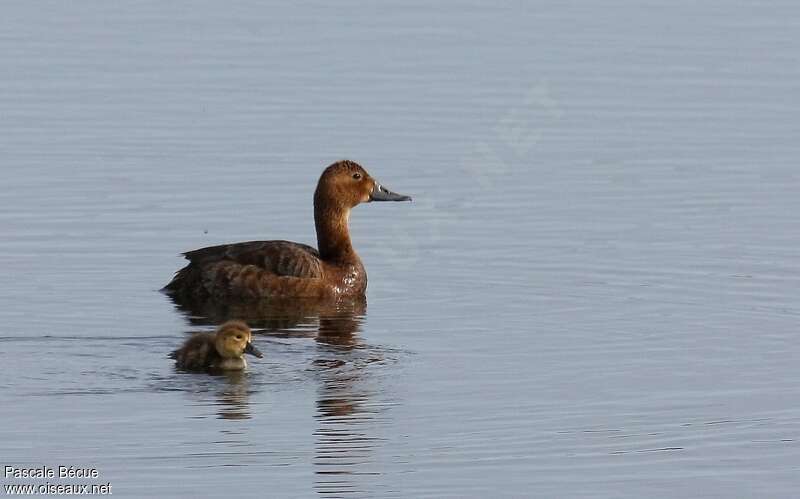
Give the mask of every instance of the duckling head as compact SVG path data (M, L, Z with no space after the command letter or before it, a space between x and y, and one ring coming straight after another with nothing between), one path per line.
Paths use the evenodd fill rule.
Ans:
M353 161L343 160L332 164L324 170L318 182L314 198L315 207L327 206L333 203L347 210L353 208L359 204L374 201L411 201L411 197L390 191L369 175L363 167Z
M250 329L243 321L230 321L223 324L217 331L215 339L215 348L223 359L240 359L247 353L262 359L263 355L252 343L252 334Z

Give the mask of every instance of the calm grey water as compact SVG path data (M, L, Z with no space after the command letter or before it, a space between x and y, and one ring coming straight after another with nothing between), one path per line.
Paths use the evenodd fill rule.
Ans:
M5 5L0 22L0 465L94 467L119 497L665 497L796 497L800 482L800 255L800 169L800 7L794 2L613 2L436 2L266 4L262 2L18 2ZM180 310L158 290L183 263L177 253L206 245L254 239L287 239L314 244L311 196L321 168L344 156L360 162L391 189L415 196L415 203L362 205L352 215L353 238L371 276L365 310L269 312L261 315L256 345L268 355L239 377L177 373L165 355L191 332L213 329L215 314Z

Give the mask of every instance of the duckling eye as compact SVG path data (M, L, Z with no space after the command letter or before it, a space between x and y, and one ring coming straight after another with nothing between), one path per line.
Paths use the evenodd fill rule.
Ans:
M360 173L354 173L352 176L354 179L359 180L363 177L362 176Z
M241 335L237 335L236 338L236 339L241 340L242 340L243 337Z

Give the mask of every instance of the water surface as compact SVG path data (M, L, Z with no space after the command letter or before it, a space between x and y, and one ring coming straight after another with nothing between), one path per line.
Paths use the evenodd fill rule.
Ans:
M747 2L661 3L617 0L596 5L570 2L435 3L266 5L260 2L16 3L0 17L0 166L0 346L0 455L5 465L95 466L120 497L264 497L793 497L800 486L800 344L795 340L800 316L799 199L800 8L785 0L766 7ZM182 310L157 291L182 264L178 252L208 245L254 239L285 239L314 244L311 198L321 168L344 156L360 162L387 187L414 196L414 204L373 204L356 208L352 217L353 240L370 274L367 304L348 308L242 311L258 329L257 345L267 355L242 375L210 376L176 372L165 355L191 332L209 330L229 311Z

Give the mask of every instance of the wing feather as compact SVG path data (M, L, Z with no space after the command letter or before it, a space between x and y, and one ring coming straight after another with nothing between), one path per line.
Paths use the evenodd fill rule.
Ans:
M322 275L321 261L317 250L310 246L288 241L278 240L274 241L255 241L209 247L187 252L183 255L193 264L204 265L227 261L245 265L254 265L271 272L278 276L285 276L307 278L316 278Z
M254 241L202 248L184 253L185 257L189 260L189 264L178 272L173 279L164 289L168 292L187 295L246 296L255 297L262 296L273 288L277 280L282 281L278 288L289 286L295 294L303 294L314 293L315 286L323 276L323 267L318 251L309 245L280 240L273 241Z

